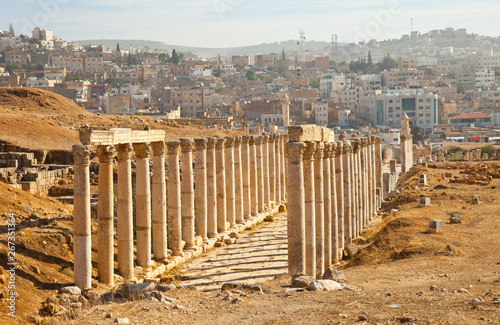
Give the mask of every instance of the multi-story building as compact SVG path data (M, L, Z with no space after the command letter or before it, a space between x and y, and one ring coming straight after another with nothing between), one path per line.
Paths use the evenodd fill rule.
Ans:
M326 102L315 102L313 103L312 104L312 108L314 112L315 124L322 126L328 126L329 121L328 116L328 103Z
M381 77L381 87L398 88L408 88L410 84L415 82L414 79L423 79L425 75L425 72L421 70L392 70L388 71L383 71L380 73Z
M259 55L255 56L255 66L264 68L271 67L276 68L278 64L279 56L279 55L275 53L270 53L272 54L267 54Z
M332 71L328 71L330 72L324 73L322 78L320 82L320 96L323 98L328 98L333 92L338 91L346 87L346 76L343 74L338 74Z
M417 69L417 59L413 57L398 57L398 68L401 70L413 70Z
M475 72L475 87L478 88L487 87L493 85L495 82L495 70L490 68L485 68L481 69L477 69Z
M86 73L99 73L103 72L103 57L85 57L84 60L84 69Z

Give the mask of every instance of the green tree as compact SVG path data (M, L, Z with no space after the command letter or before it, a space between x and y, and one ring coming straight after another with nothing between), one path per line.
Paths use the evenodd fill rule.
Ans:
M127 62L128 66L131 66L132 64L132 60L131 53L129 53L128 57L128 61Z
M424 136L421 132L421 128L417 126L414 126L411 130L411 135L413 135L413 144L418 144L419 140L422 144L424 141Z
M391 58L389 53L387 53L387 56L384 56L382 63L379 64L379 69L380 71L393 69L398 67L398 62L395 60Z
M11 37L15 37L16 35L14 28L12 23L10 23L9 28L9 33Z
M158 55L158 59L162 62L164 63L168 61L169 59L170 58L168 53L161 53Z
M315 88L319 90L320 88L320 84L321 78L317 77L319 78L315 78L311 83L311 85L310 83L311 88Z
M367 66L367 68L371 70L372 68L373 70L373 62L371 52L370 50L368 53Z
M118 42L116 46L116 51L117 53L121 53L120 46L120 45Z
M481 147L481 155L485 154L484 153L488 154L488 155L490 158L492 154L496 152L496 150L494 146L490 145L486 145L486 146Z
M175 49L173 49L171 58L172 64L173 64L177 65L179 62L179 58L177 53Z
M257 80L259 79L255 72L256 71L254 71L250 69L248 70L247 71L246 76L248 80Z
M282 61L285 61L286 59L286 53L284 47L283 48L281 58Z

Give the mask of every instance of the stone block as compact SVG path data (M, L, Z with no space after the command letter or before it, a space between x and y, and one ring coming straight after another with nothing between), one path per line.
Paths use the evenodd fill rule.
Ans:
M349 257L349 258L353 258L359 250L355 244L351 243L351 244L346 245L345 250L345 255Z
M423 206L429 206L431 205L430 200L430 198L425 197L421 197L420 200L420 205Z
M322 128L316 125L303 125L299 126L289 126L288 130L289 134L289 142L296 142L315 141L320 142L324 140L325 133Z
M429 232L433 233L437 233L442 231L443 229L443 221L441 220L430 220L429 223Z

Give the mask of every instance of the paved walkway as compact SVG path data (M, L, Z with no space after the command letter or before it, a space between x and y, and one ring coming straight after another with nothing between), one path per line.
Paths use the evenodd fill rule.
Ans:
M182 285L196 285L201 291L208 291L219 290L222 283L230 281L234 282L243 281L247 283L258 283L273 279L276 275L287 275L287 229L286 214L275 215L275 222L264 222L253 230L245 231L235 244L213 250L206 255L198 258L187 264L182 269Z

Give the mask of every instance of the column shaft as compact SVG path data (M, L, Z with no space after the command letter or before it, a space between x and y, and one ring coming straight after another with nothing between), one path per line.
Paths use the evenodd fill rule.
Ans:
M275 187L276 197L276 201L279 205L283 199L282 200L281 185L281 154L282 156L281 149L281 137L280 135L276 135L275 140L275 154L276 156L274 161L275 167L275 180L276 184Z
M335 179L337 199L338 228L337 243L338 241L338 254L337 256L338 260L341 260L343 251L345 247L344 237L345 229L345 218L344 214L345 210L344 194L344 166L343 162L344 160L343 151L344 143L340 142L336 144L335 159Z
M316 143L312 142L307 142L307 146L304 155L304 178L305 200L305 228L306 250L306 274L310 276L316 276L316 233L315 202L314 155Z
M153 252L155 260L160 261L167 261L168 256L167 214L166 180L165 165L165 143L162 141L152 143L153 153L153 164L152 207Z
M216 172L216 155L215 148L217 140L216 138L208 138L207 141L207 184L207 232L209 238L215 238L218 236L217 227L217 195Z
M250 144L249 146L250 137L244 136L242 138L241 159L242 171L243 193L243 210L244 218L247 219L251 217L251 208L250 177Z
M193 154L194 144L193 139L180 139L182 157L181 158L182 165L181 170L182 174L181 181L182 227L182 239L185 241L186 249L193 249L195 246L195 218L194 205L195 207L194 188Z
M265 135L264 137L263 135L262 151L263 165L263 174L264 196L264 202L265 208L269 209L271 207L270 202L270 174L269 157L270 159L269 152L269 139L270 139L269 135Z
M179 164L179 154L180 142L168 142L167 145L168 184L168 195L167 199L168 205L168 232L169 246L172 251L172 256L183 256L182 247L182 230L181 207L181 190Z
M276 203L277 199L276 198L276 160L275 143L277 135L273 134L272 134L269 139L268 149L269 151L269 178L270 188L269 192L271 205L277 204Z
M256 143L257 165L257 187L256 189L258 193L258 213L264 213L265 209L265 196L264 192L265 188L264 181L264 169L263 148L262 144L263 140L263 136L256 137Z
M195 221L196 231L195 235L202 238L204 243L208 243L207 220L207 152L206 152L208 140L204 138L195 139L196 152L195 157Z
M224 139L218 139L216 146L216 172L217 182L216 180L217 188L217 230L219 234L223 233L227 230L226 225L226 180L225 169L224 148L226 140Z
M235 209L235 164L234 151L235 137L227 137L226 140L224 152L225 158L226 194L226 214L227 222L229 222L231 228L233 229L237 226L236 222Z
M259 206L258 201L259 196L258 193L259 184L258 179L258 173L257 169L258 169L257 155L256 136L251 136L249 140L250 160L250 182L251 204L251 215L253 216L257 215Z
M235 215L236 223L241 225L244 221L244 212L243 195L244 197L243 188L243 182L242 159L242 150L241 145L242 141L242 137L235 137L234 151L234 155L235 185Z
M339 250L339 219L338 196L336 184L336 175L337 169L335 157L336 153L336 143L332 144L332 149L329 158L331 166L331 181L332 185L331 192L331 211L332 209L331 220L332 246L331 255L332 263L337 263L341 254Z
M326 143L325 146L323 164L323 171L322 171L324 178L323 182L324 200L324 267L327 268L332 265L332 209L332 181L331 166L330 157L332 153L332 143Z

